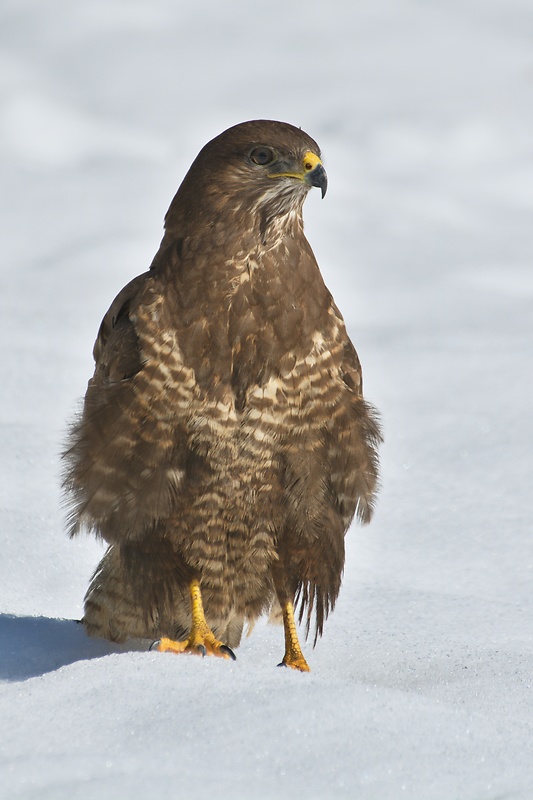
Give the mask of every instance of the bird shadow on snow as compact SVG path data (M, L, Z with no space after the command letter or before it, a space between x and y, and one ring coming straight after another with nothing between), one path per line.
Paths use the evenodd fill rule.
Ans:
M131 642L126 645L114 644L101 639L92 639L87 636L82 625L74 620L39 617L22 617L0 613L0 681L19 681L57 670L61 667L78 661L94 659L110 654L138 649Z

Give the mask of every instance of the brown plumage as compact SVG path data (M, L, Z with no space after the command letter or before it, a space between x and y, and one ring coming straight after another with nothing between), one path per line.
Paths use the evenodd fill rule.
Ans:
M318 145L300 129L275 121L255 121L234 126L207 144L191 166L166 215L164 238L149 271L131 281L117 296L103 320L94 349L95 373L88 386L83 411L70 436L65 483L71 499L71 535L86 526L110 544L86 594L84 623L89 633L117 641L136 636L160 640L159 650L207 650L227 657L240 641L243 624L281 605L286 636L285 665L307 670L294 629L293 602L308 628L314 617L317 636L338 595L344 563L344 536L355 512L362 523L370 520L377 482L377 446L381 437L374 412L363 399L360 363L303 232L302 206L310 186L327 187Z

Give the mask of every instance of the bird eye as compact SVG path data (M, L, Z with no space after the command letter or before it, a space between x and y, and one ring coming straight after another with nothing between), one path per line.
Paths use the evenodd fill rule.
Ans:
M269 148L265 147L256 147L251 151L250 155L250 159L256 164L261 165L265 165L271 163L274 159L274 155L273 151Z

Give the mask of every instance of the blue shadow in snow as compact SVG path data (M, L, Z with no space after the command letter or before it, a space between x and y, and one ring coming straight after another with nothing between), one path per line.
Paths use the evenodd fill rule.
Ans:
M74 620L58 619L42 617L21 617L0 613L0 680L9 681L19 681L57 670L61 667L78 661L98 658L109 654L141 649L131 643L119 645L100 639L92 639L87 636L82 625Z

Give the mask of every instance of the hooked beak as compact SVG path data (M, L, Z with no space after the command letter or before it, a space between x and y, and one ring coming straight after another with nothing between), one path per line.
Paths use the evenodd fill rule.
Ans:
M321 195L323 200L327 190L327 175L322 163L318 163L311 171L306 173L306 179L313 187L321 188Z
M306 152L300 165L294 171L294 165L281 161L274 165L274 171L269 174L269 178L275 178L288 177L298 179L310 185L321 189L322 199L325 195L327 190L327 175L320 158L314 152Z

